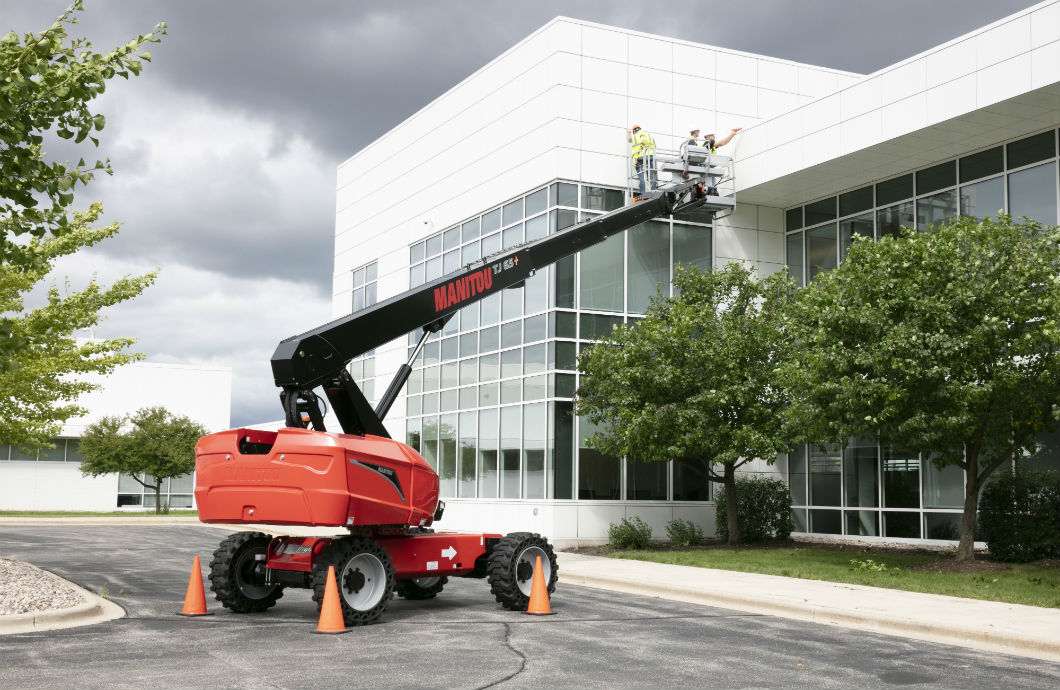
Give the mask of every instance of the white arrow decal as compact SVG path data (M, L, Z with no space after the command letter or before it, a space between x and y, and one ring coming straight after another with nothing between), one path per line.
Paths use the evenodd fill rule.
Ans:
M457 552L451 545L445 549L441 551L441 556L447 558L451 561L456 556Z

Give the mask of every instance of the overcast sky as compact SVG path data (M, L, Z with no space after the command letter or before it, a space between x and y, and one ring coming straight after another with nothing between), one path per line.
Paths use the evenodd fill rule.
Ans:
M329 321L333 260L335 166L554 17L560 15L867 74L1034 4L1025 0L799 0L752 0L740 3L516 2L497 0L391 2L236 0L88 0L71 34L86 36L100 50L112 48L166 20L170 35L151 49L154 59L138 79L114 82L97 106L108 117L100 151L111 158L116 173L80 192L81 201L103 200L107 219L124 223L118 236L61 264L60 276L81 287L95 274L102 281L159 267L160 281L137 300L110 311L96 336L133 336L150 361L227 366L233 369L232 426L282 418L268 360L278 340ZM41 31L65 9L68 0L0 0L0 33Z

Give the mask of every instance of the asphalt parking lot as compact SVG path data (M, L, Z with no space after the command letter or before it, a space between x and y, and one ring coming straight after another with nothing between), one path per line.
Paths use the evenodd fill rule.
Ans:
M231 615L206 593L213 616L190 619L178 616L194 554L206 564L225 531L203 526L3 526L0 530L0 556L25 560L63 576L97 593L104 590L128 612L125 618L96 625L54 631L0 636L0 686L9 690L43 688L298 688L371 687L375 688L714 687L839 688L901 686L915 688L1053 688L1060 684L1060 664L653 598L622 595L562 584L563 556L559 554L560 582L551 603L555 616L536 618L506 611L493 601L484 580L452 580L438 599L414 603L395 598L379 623L337 636L313 635L318 614L308 591L288 590L275 608L259 615Z

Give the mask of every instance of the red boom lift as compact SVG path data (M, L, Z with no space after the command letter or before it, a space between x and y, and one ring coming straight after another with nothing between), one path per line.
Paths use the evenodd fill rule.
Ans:
M461 308L504 289L519 286L537 270L647 220L696 209L708 212L733 209L734 199L718 196L713 184L718 178L720 157L703 159L694 149L672 165L677 181L647 194L633 204L468 265L461 270L280 343L271 361L287 423L280 431L237 429L204 436L196 447L196 499L201 521L209 523L345 527L349 535L329 538L273 536L260 532L238 532L221 541L210 565L211 588L219 602L235 612L260 612L274 605L286 587L310 588L319 608L329 566L334 566L345 624L359 626L379 619L395 593L409 599L429 599L441 591L450 576L487 578L494 598L507 609L526 609L537 556L550 594L555 590L558 570L553 547L538 533L474 534L431 530L444 511L437 472L412 448L391 438L382 421L398 395L425 340ZM354 357L421 328L418 345L373 410L346 367ZM327 433L315 388L322 388L342 428L342 433Z

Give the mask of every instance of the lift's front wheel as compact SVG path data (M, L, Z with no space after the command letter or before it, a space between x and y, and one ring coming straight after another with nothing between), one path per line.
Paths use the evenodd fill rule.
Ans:
M265 583L265 559L272 536L258 532L238 532L225 538L214 552L210 567L211 588L217 600L224 606L237 613L261 612L274 605L283 594L283 585Z
M554 591L559 576L555 553L552 547L544 537L534 533L519 532L507 535L498 542L489 557L487 568L487 575L491 590L497 600L503 607L514 610L525 610L529 602L532 586L535 565L537 558L541 559L543 578L550 596Z
M313 567L313 599L317 604L318 608L322 605L329 566L334 568L340 603L345 623L351 627L371 623L378 619L387 608L394 592L394 569L386 550L372 539L349 537L335 540L323 548Z
M396 581L395 588L397 595L410 600L424 600L433 598L441 592L448 580L448 576L400 579Z

